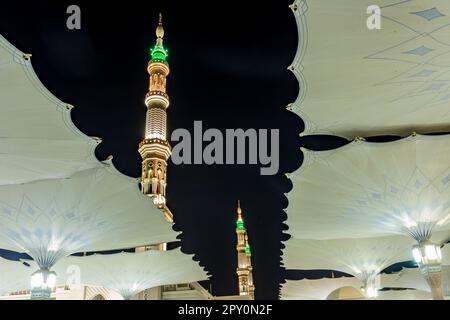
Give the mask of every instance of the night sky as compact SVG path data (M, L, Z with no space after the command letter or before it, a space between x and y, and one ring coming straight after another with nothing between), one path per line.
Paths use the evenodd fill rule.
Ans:
M347 141L322 137L299 139L299 133L304 129L301 119L284 108L297 97L299 87L294 75L287 70L295 55L297 44L297 30L294 17L288 6L293 0L273 0L269 2L242 1L210 1L206 3L191 1L80 1L31 1L3 2L0 6L0 33L21 51L33 54L32 62L39 79L58 99L76 106L71 115L76 126L86 134L103 138L103 142L96 150L100 161L113 154L116 167L125 174L135 177L140 176L141 160L136 148L143 137L146 108L143 101L148 88L148 75L146 71L150 48L154 43L158 13L163 12L165 35L164 42L169 51L170 75L168 79L168 92L172 103L168 111L169 129L184 128L192 131L194 120L202 120L204 129L249 128L280 129L280 172L273 176L260 176L259 165L168 165L168 204L175 216L175 230L181 231L182 249L185 253L194 253L196 259L212 274L211 285L213 295L237 295L235 215L237 198L241 200L252 250L257 299L277 299L279 285L287 275L280 266L282 241L289 237L284 235L287 201L284 194L290 191L291 183L283 173L295 171L303 161L298 148L303 145L317 150L340 146ZM77 3L81 8L81 30L67 30L66 25L66 7Z

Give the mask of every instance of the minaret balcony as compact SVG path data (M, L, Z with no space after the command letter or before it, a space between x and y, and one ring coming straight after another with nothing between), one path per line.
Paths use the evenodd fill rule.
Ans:
M147 70L149 74L158 73L164 74L166 77L170 72L169 66L167 62L160 59L153 59L149 61L147 68Z
M154 157L160 158L162 160L167 161L171 154L171 149L170 145L168 141L155 138L150 139L145 139L139 144L139 148L138 150L141 155L143 159Z
M171 149L169 142L167 140L163 140L158 138L148 138L150 139L145 139L140 142L139 147L140 148L144 146L145 145L151 145L156 144L165 146L170 149Z
M170 103L169 97L165 92L159 91L151 91L146 94L145 101L146 106L149 107L153 104L161 104L166 108L168 108Z
M242 268L238 268L236 269L238 277L239 276L248 276L250 272L246 267Z

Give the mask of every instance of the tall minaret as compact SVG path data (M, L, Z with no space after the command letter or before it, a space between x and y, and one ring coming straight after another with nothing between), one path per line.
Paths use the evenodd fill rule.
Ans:
M248 241L248 237L244 222L242 215L242 211L240 205L240 201L238 201L237 216L236 226L237 242L237 246L236 246L238 257L238 261L237 272L239 284L239 295L246 295L250 296L253 301L254 298L254 293L255 287L253 281L251 258L251 251L250 246Z
M166 92L166 78L170 71L169 66L167 62L168 52L163 45L164 30L162 24L162 16L160 13L159 18L159 23L156 29L157 40L155 45L150 52L151 57L147 69L150 78L149 85L149 91L145 97L145 103L147 107L145 137L139 146L139 152L142 158L142 173L141 180L142 192L152 197L155 205L164 211L168 220L172 219L170 211L166 206L167 164L167 162L171 154L171 147L167 139L167 115L166 111L169 106L169 97Z

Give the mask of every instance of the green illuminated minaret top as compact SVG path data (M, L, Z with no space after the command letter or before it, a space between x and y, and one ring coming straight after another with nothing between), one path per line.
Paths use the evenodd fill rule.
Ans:
M159 22L158 26L156 30L156 34L157 38L155 46L150 50L151 60L151 61L156 62L166 62L166 60L168 56L168 51L163 45L164 29L162 23L162 15L160 12L159 17Z
M249 236L245 235L245 247L246 245L245 250L246 254L251 255L251 251L250 246L248 241L248 237Z
M242 210L240 206L240 200L238 200L238 204L237 213L238 215L236 223L237 230L242 230L246 231L245 224L242 215ZM245 253L251 255L251 251L250 246L248 242L248 237L246 233L245 234Z

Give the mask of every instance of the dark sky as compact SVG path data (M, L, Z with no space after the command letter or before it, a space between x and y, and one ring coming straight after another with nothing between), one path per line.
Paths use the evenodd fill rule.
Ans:
M284 109L287 104L294 101L298 93L298 83L287 68L294 58L297 45L297 31L294 17L288 6L293 0L274 0L266 2L242 1L210 1L205 3L192 1L19 1L0 4L0 33L22 51L33 54L32 63L40 79L51 92L63 101L75 105L72 115L74 123L86 134L103 138L103 142L97 149L97 157L101 160L112 154L117 168L127 175L140 176L140 158L137 147L143 136L146 109L142 100L148 88L147 62L149 49L154 43L158 11L164 15L165 44L170 50L169 63L172 70L167 85L172 104L169 109L169 129L180 128L192 129L194 120L202 120L204 128L280 129L280 173L274 176L260 176L258 165L213 166L199 165L168 165L168 202L175 216L175 229L182 232L182 251L195 254L195 258L212 274L211 286L214 295L237 295L235 236L236 200L241 199L252 248L256 296L260 299L277 299L279 284L285 277L280 261L284 224L287 200L284 194L291 190L291 182L283 175L300 167L301 159L299 133L304 129L300 118ZM66 28L66 7L71 4L81 5L82 29L73 31ZM325 139L319 143L306 139L302 144L317 150L345 144L343 139Z

